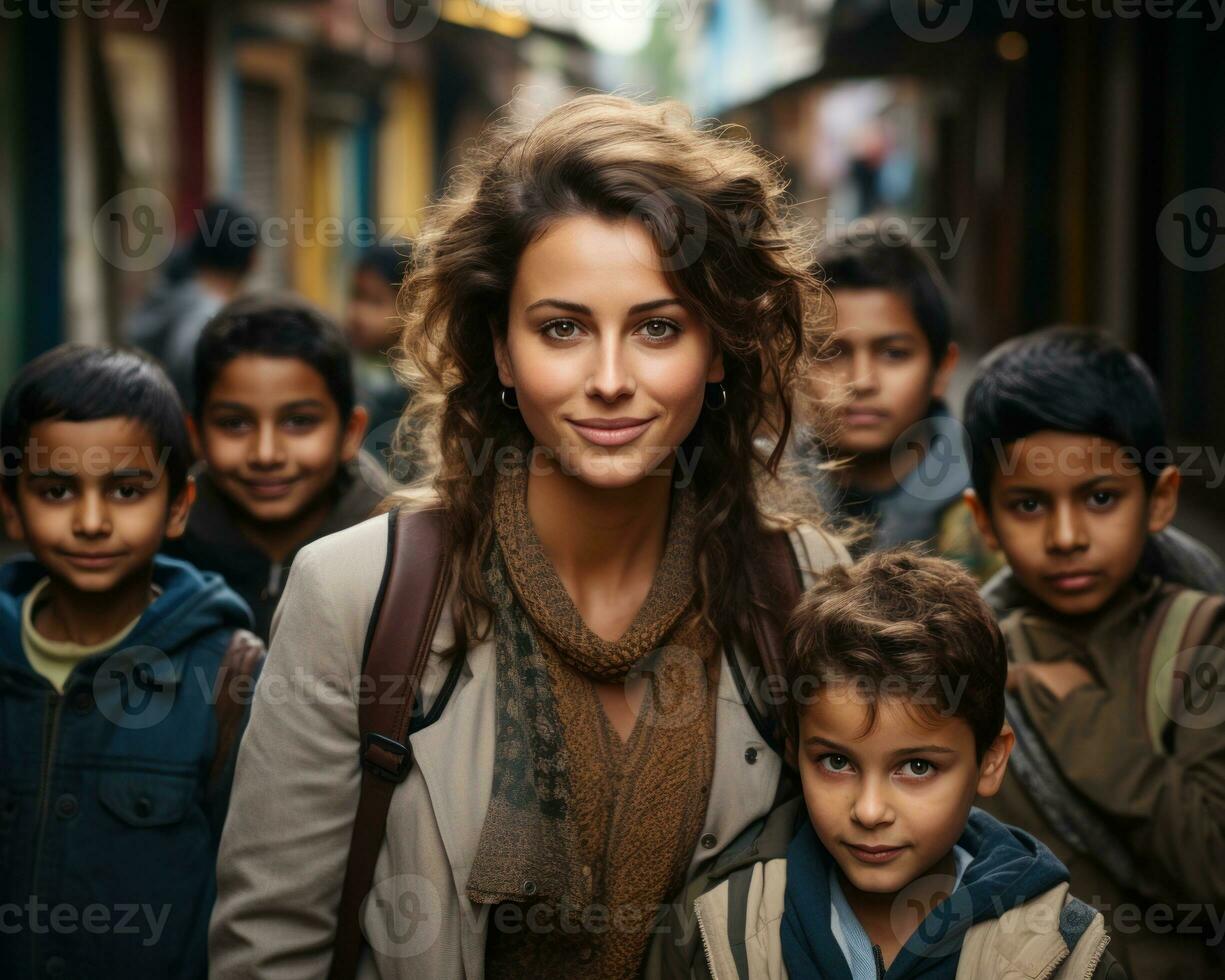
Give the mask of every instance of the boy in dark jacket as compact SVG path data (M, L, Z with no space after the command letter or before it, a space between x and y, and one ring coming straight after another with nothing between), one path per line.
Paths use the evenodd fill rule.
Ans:
M1108 953L1103 917L1069 895L1066 869L1038 840L971 807L976 796L994 794L1006 771L1013 737L1004 724L1005 653L1002 637L973 580L955 564L909 551L889 551L823 573L797 605L785 638L787 694L784 710L790 762L798 768L804 794L777 809L718 858L707 876L694 882L660 925L649 963L648 977L713 977L719 980L886 980L1025 976L1062 980L1124 977Z
M1164 533L1175 513L1180 477L1166 440L1155 382L1140 360L1094 331L1057 327L1009 342L985 359L966 399L966 424L972 442L975 515L985 536L1003 550L1010 566L983 589L1001 620L1012 662L1008 714L1018 740L1008 779L984 808L1046 840L1070 869L1073 888L1105 913L1117 955L1133 977L1191 979L1225 976L1225 863L1225 730L1218 678L1225 674L1225 601L1151 573L1151 538Z
M184 535L168 543L166 552L218 573L252 606L258 634L267 641L272 616L294 556L303 545L366 519L385 496L390 486L382 468L361 449L368 413L356 403L350 355L340 328L314 307L288 295L250 296L230 303L206 326L196 350L195 385L197 400L189 425L194 445L205 466L197 473L198 499Z
M160 366L133 352L64 344L25 366L6 395L0 420L6 462L0 499L8 536L24 542L33 554L0 567L0 916L0 958L7 976L204 977L206 970L206 930L215 892L214 865L244 711L228 686L236 669L249 686L258 662L247 605L216 576L156 555L165 537L181 535L194 497L182 405Z
M838 467L814 475L831 515L866 526L865 534L850 545L853 555L910 544L925 544L935 553L959 562L982 582L1000 566L999 558L981 539L962 497L971 476L962 448L961 428L943 399L959 355L953 334L952 306L944 280L928 255L910 243L888 241L881 230L831 241L820 254L817 267L831 289L838 314L834 334L811 374L817 397L837 410L828 452Z

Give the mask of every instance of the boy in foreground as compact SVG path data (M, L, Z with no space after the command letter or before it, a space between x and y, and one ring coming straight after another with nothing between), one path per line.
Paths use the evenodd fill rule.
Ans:
M1013 738L1004 724L1005 656L1001 634L969 575L946 560L897 551L873 554L855 566L828 571L799 602L786 636L788 754L799 770L804 795L781 806L716 860L707 876L692 883L660 927L648 975L778 980L783 977L858 980L1026 976L1076 980L1125 976L1109 955L1102 916L1069 895L1066 870L1042 843L972 807L976 796L991 797L1004 777Z
M0 420L5 467L1 497L6 532L33 552L0 567L0 911L0 960L7 976L205 977L207 925L215 894L214 866L245 709L262 650L249 633L250 611L219 577L156 555L165 538L182 534L193 499L188 441L180 399L160 366L132 352L70 344L49 351L23 368L6 395Z
M1225 667L1225 600L1172 582L1150 570L1150 547L1175 516L1180 476L1166 438L1155 382L1140 360L1094 331L1055 327L1008 343L986 358L966 398L966 422L973 454L974 508L983 536L1002 549L1009 567L983 589L1001 621L1011 660L1008 715L1018 741L1010 774L986 809L1044 839L1069 868L1074 889L1105 914L1117 956L1133 977L1191 980L1223 976L1225 924L1225 732L1220 680Z

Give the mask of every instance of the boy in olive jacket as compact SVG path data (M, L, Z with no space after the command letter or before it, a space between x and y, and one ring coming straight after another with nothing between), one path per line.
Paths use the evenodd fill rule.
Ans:
M1010 565L983 589L1007 637L1010 659L1008 717L1018 739L1008 777L983 808L1045 840L1070 870L1073 889L1104 912L1116 955L1133 977L1194 979L1225 976L1221 942L1225 931L1225 736L1220 678L1225 675L1225 601L1147 572L1150 537L1164 531L1175 513L1180 476L1166 442L1155 383L1140 360L1092 331L1057 327L1009 343L985 360L965 402L976 495L971 501L984 536L1002 549Z
M1103 916L1069 895L1066 869L1040 841L972 807L975 795L991 796L1003 780L1013 739L1003 721L1006 660L1002 637L972 578L949 561L894 550L873 555L854 567L827 571L799 603L786 637L788 756L798 768L804 795L780 806L728 848L660 919L648 962L647 977L712 977L718 980L903 980L963 980L1015 976L1076 980L1126 977L1108 952Z

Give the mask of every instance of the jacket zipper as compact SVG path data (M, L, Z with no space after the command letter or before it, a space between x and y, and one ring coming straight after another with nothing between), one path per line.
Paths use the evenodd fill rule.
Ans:
M711 950L706 931L701 915L699 906L696 901L693 907L699 933L701 939L707 966L713 980L718 980L714 967Z
M877 980L884 980L886 975L886 971L880 946L875 944L872 947Z
M1110 941L1110 937L1108 934L1103 936L1088 964L1088 970L1085 976L1085 980L1091 980Z
M32 889L39 889L41 857L45 835L49 804L51 777L57 744L60 717L65 697L57 691L48 695L52 709L48 715L44 730L42 775L39 792L38 821L32 883ZM37 951L36 944L32 943L34 958L33 966L37 967Z

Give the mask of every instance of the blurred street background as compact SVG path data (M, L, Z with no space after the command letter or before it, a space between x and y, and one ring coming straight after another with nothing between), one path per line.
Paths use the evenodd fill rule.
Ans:
M1050 323L1091 323L1116 335L1146 358L1162 385L1172 441L1187 472L1182 527L1225 550L1225 0L704 0L0 0L0 384L30 357L64 340L118 340L126 319L200 227L205 201L230 200L258 219L257 264L246 285L291 288L341 316L357 255L366 245L411 239L425 208L488 118L507 103L528 116L592 88L679 98L700 116L743 125L754 140L783 158L793 194L820 240L872 215L929 250L955 287L966 366L1000 340Z

